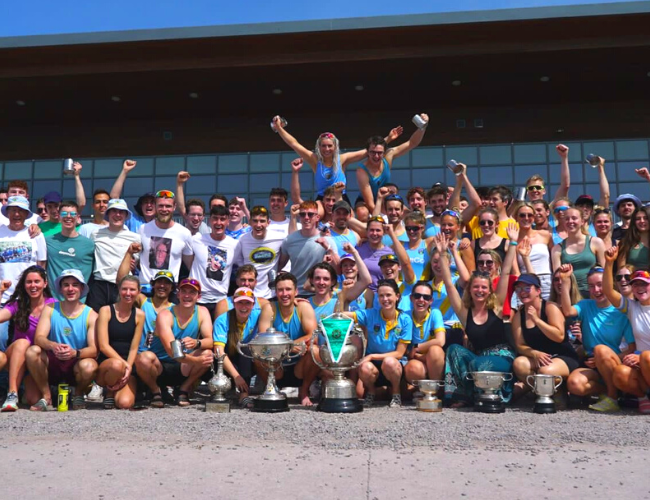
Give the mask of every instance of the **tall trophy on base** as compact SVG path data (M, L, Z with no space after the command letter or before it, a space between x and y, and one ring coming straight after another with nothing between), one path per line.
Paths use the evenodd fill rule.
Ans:
M305 353L306 347L304 343L296 343L292 340L285 333L278 331L271 327L266 332L258 334L247 344L238 343L237 348L240 354L261 363L268 372L266 387L264 393L254 400L252 411L257 412L267 412L271 413L289 411L287 397L278 388L276 384L275 373L280 367L283 361L297 358ZM291 353L295 345L301 349L295 353ZM243 352L242 348L248 348L250 355Z
M534 375L529 375L526 379L527 384L531 387L534 393L538 396L534 406L533 411L540 414L555 413L556 411L555 403L552 397L563 382L562 376L554 375L536 374Z
M423 397L415 399L416 409L420 411L431 412L438 412L442 411L442 401L437 396L438 391L444 386L444 381L422 379L424 380L417 380L413 381L413 385L417 386L423 394Z
M475 398L474 409L476 411L486 413L501 413L505 412L505 407L501 395L497 393L505 381L512 380L513 374L505 372L481 371L476 372L471 372L466 375L469 380L473 380L475 387L483 391Z
M353 413L363 411L363 406L356 393L356 385L349 379L344 376L346 372L358 366L358 362L365 355L366 341L362 331L359 326L354 324L353 320L337 312L321 320L313 335L311 347L311 354L314 361L321 369L331 372L333 377L325 381L323 385L321 400L317 408L320 411L331 413ZM319 357L315 352L315 345L319 345Z
M210 391L211 395L210 399L206 402L205 411L224 413L230 412L230 403L224 395L231 389L232 385L230 378L224 374L223 363L226 353L223 354L215 354L215 359L217 364L217 368L215 373L208 383L208 387Z

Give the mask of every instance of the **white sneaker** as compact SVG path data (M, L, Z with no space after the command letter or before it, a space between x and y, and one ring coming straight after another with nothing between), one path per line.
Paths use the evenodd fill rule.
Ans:
M87 401L100 403L103 402L103 388L99 386L95 383L93 381L93 385L92 388L90 392L86 397Z

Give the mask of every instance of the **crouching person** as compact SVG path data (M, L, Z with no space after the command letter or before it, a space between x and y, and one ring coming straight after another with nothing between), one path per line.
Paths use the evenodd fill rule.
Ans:
M73 403L73 410L85 409L84 395L95 377L98 367L96 360L97 352L95 341L95 322L98 315L90 308L79 301L88 294L88 287L80 271L75 269L66 269L55 281L55 289L63 296L63 301L45 306L35 332L34 343L26 352L26 362L28 370L35 383L40 398L30 409L34 411L45 411L52 402L50 386L62 383L74 384L76 388Z
M197 279L187 278L180 281L178 291L179 304L160 311L157 317L154 338L149 351L141 352L137 357L135 363L138 375L151 391L151 407L163 408L162 389L170 386L175 388L177 405L182 406L190 406L189 398L196 382L200 379L207 381L211 378L211 370L213 359L212 323L209 311L205 307L196 305L200 297L201 287ZM173 360L171 344L174 340L180 341L185 355Z

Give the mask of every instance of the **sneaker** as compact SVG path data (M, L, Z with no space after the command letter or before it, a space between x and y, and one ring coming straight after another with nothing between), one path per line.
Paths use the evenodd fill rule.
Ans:
M92 388L90 392L88 394L86 398L88 401L93 402L102 403L103 401L103 388L97 385L97 384L93 382Z
M365 408L369 408L373 406L375 399L375 394L372 394L368 393L367 395L366 393L364 400L363 405Z
M3 405L0 411L5 412L13 412L18 410L18 402L19 404L18 394L15 392L9 392Z
M599 401L596 403L589 405L589 409L603 413L614 413L620 411L620 407L617 401L606 395L602 395Z
M638 409L641 414L650 414L650 400L647 396L642 398L638 398Z
M402 395L396 394L394 395L393 395L389 404L389 408L401 408L402 405L401 396Z

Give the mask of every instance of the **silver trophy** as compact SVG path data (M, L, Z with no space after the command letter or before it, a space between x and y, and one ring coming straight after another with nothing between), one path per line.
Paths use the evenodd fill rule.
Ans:
M588 164L593 168L597 168L599 166L600 162L600 158L597 154L589 153L585 159Z
M511 373L503 372L484 371L472 372L467 374L467 379L472 380L476 388L482 391L475 399L474 410L487 413L503 413L505 409L502 397L497 393L505 381L512 380L513 377Z
M556 411L555 403L552 397L563 382L562 376L554 375L536 374L534 375L529 375L526 379L527 384L531 387L533 391L537 396L533 411L540 414L551 413L555 413Z
M264 393L255 399L252 411L276 413L289 410L286 395L279 390L276 384L275 373L280 367L284 360L289 360L299 357L305 353L306 347L304 343L297 343L290 339L288 335L271 327L266 332L258 334L247 344L238 343L237 348L240 354L262 364L268 372L267 383ZM301 347L298 353L290 353L295 346ZM250 351L250 355L243 352L241 348L246 348Z
M74 170L73 163L74 165L74 160L70 158L63 160L64 164L63 169L63 174L66 175L74 175Z
M442 401L436 396L440 388L444 387L444 381L436 380L428 380L425 379L413 381L413 385L419 388L419 389L423 394L423 396L415 399L416 409L420 411L431 412L438 412L442 411Z
M176 360L181 359L185 357L185 354L182 342L179 340L172 340L174 341L170 341L170 345L172 352L172 358Z
M363 404L357 397L355 384L349 379L344 376L346 372L357 367L360 359L364 358L366 347L366 341L362 329L351 320L338 312L320 320L312 338L311 351L312 357L317 366L332 373L332 378L324 381L321 399L317 410L329 413L354 413L363 411ZM319 344L319 337L326 341L320 343L319 356L315 355L315 346Z
M233 386L229 377L225 375L223 367L223 362L226 355L225 353L221 355L215 355L215 359L217 364L217 371L207 384L211 394L210 399L206 402L205 411L224 413L230 412L230 404L225 395Z

